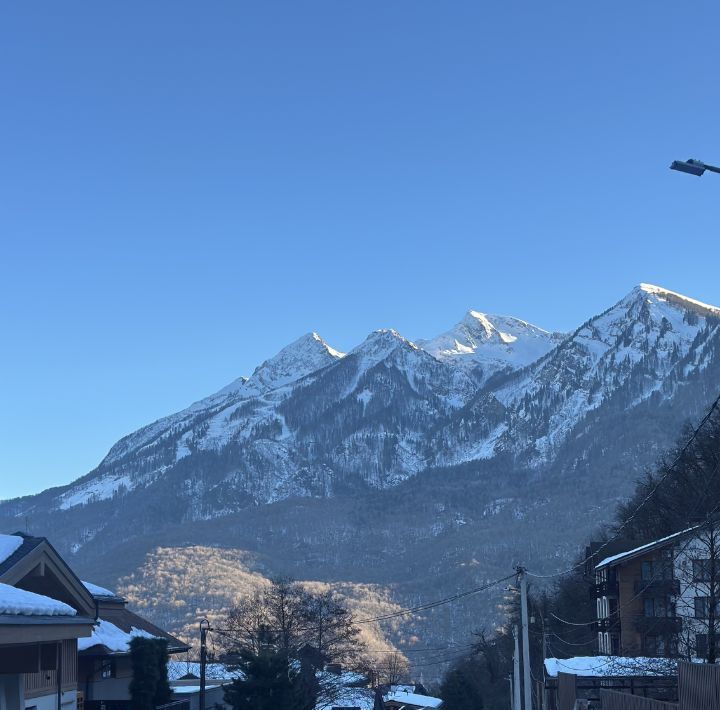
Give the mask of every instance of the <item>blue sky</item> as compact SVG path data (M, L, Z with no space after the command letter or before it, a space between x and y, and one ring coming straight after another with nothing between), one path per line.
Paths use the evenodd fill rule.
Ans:
M216 390L306 331L316 330L337 349L350 349L375 328L392 326L411 339L433 335L458 321L468 308L519 316L548 329L569 329L618 300L637 283L646 280L720 305L718 218L720 176L690 177L668 171L671 159L693 157L720 162L718 52L707 31L720 25L719 3L647 0L629 3L428 1L356 2L75 2L15 4L0 9L0 238L0 368L4 375L0 419L0 498L65 483L93 468L119 437Z

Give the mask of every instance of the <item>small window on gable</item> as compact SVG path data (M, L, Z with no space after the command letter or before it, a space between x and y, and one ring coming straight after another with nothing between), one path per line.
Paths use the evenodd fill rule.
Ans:
M113 659L105 659L101 661L100 674L99 672L100 677L104 679L111 678L115 678L115 664Z

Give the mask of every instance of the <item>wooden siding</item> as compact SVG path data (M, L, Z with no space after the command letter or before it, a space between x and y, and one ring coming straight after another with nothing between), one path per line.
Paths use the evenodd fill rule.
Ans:
M31 698L49 694L57 691L58 683L57 670L46 670L35 673L28 673L24 674L25 697ZM61 660L62 666L62 690L68 690L77 689L77 643L75 639L62 641Z

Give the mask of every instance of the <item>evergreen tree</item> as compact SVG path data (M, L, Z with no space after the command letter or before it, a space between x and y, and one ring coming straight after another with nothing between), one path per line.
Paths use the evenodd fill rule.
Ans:
M236 710L310 710L300 680L300 673L293 668L284 652L265 649L259 653L243 652L238 664L244 675L243 679L238 679L225 688L225 701Z
M154 646L155 654L155 661L157 669L157 677L153 701L155 707L168 703L172 697L172 690L170 686L168 675L168 644L166 639L159 638L151 639L150 640Z
M134 637L130 643L132 674L132 679L129 686L132 710L153 710L155 706L155 696L159 679L159 669L157 661L157 650L151 639L140 637Z
M478 677L478 665L466 660L453 667L445 676L440 687L440 695L443 701L443 709L448 710L481 710L485 707Z

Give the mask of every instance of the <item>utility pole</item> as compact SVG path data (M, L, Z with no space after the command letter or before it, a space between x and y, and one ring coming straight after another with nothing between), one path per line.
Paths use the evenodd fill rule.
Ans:
M199 624L200 630L200 683L199 710L206 710L206 675L207 653L207 632L212 630L208 619L202 619Z
M514 648L513 663L513 680L512 684L513 694L513 710L521 710L521 695L520 672L520 663L518 637L518 628L516 624L513 627Z
M523 680L524 702L524 710L532 710L532 692L530 668L529 640L528 615L527 579L524 567L518 566L517 570L520 582L521 592L521 618L523 661Z

